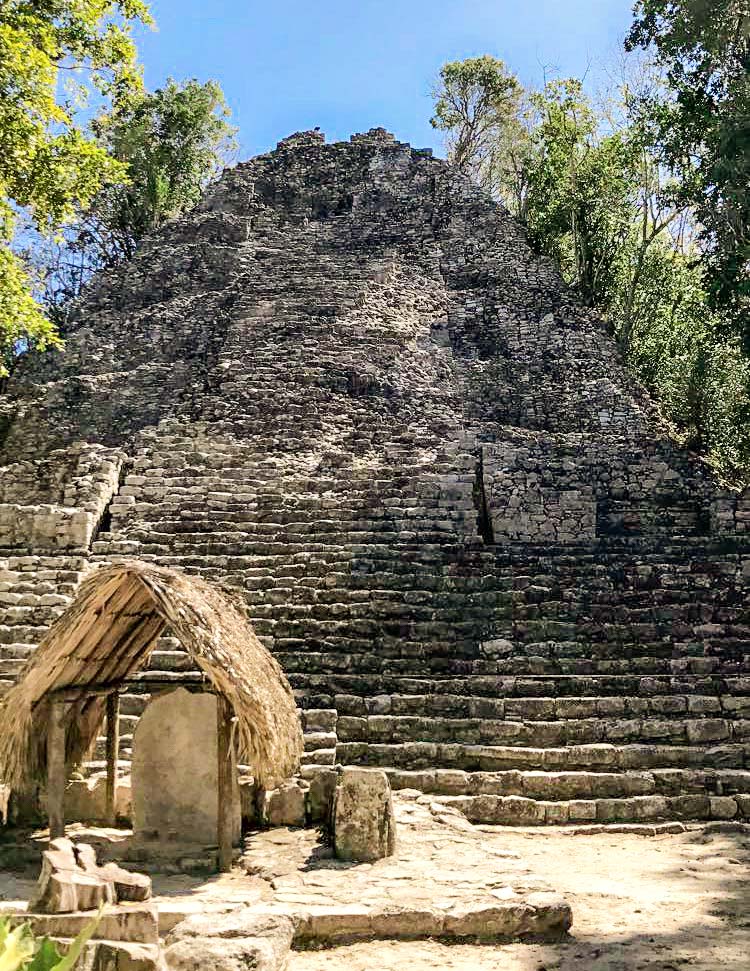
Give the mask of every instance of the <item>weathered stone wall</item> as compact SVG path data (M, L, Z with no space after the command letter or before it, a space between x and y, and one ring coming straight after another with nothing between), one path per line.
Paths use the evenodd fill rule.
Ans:
M132 262L96 279L78 309L64 352L24 362L0 404L0 543L6 571L0 574L0 664L10 677L63 604L41 604L57 585L69 597L71 566L51 567L59 520L72 508L88 516L76 562L75 575L103 560L133 555L197 572L242 594L257 631L283 664L309 720L309 760L384 765L396 779L431 771L432 791L517 800L485 812L552 821L571 817L574 795L609 817L690 813L685 794L702 790L694 814L728 813L728 797L737 815L750 788L750 629L747 612L749 498L722 491L701 460L676 446L626 369L606 325L578 305L549 262L535 256L512 219L448 166L377 130L331 146L317 132L292 136L272 152L226 172L195 210L149 239ZM187 659L168 638L153 663L178 681ZM145 699L135 691L124 700L123 755Z

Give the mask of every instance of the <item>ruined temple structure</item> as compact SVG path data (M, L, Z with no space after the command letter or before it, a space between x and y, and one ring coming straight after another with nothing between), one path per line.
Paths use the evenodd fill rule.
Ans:
M607 327L577 303L549 262L532 254L521 229L482 192L441 161L377 129L331 145L317 131L294 135L266 154L226 172L194 210L152 236L131 262L96 279L75 313L64 352L22 362L0 397L0 646L3 677L9 682L88 571L102 562L136 558L198 574L242 596L254 629L281 664L295 691L307 734L306 767L336 763L386 767L395 788L418 788L463 809L470 819L514 823L750 817L750 626L746 609L750 568L750 499L722 489L701 461L671 441L653 406L625 369ZM151 668L178 682L190 661L175 638L164 638L152 658ZM121 754L127 760L132 727L146 700L135 689L122 699Z

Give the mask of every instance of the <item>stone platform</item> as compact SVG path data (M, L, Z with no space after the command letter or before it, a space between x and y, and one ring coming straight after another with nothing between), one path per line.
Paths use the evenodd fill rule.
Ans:
M416 801L417 792L394 794L398 829L398 849L396 855L371 864L353 864L334 859L319 830L279 828L250 835L241 865L250 880L244 884L245 901L254 913L291 917L295 944L322 944L370 938L418 939L432 937L501 939L561 934L571 926L571 907L515 854L504 850L502 835L479 831L455 811L437 804ZM206 883L181 899L157 895L162 933L181 919L200 913L237 910L243 898L243 883L234 875Z
M503 829L476 828L455 810L422 797L417 791L396 793L394 800L398 829L397 855L367 865L335 860L320 830L279 828L250 834L240 864L233 872L209 878L173 873L154 877L154 905L129 908L136 922L123 915L121 906L106 917L97 937L124 944L142 943L151 947L161 939L167 959L172 952L177 970L198 947L206 949L207 961L216 948L237 948L269 971L281 968L289 947L326 946L360 940L417 940L430 938L496 940L557 939L572 926L571 906L516 853L507 850ZM5 898L0 910L25 919L25 906L36 881L1 873L0 891ZM69 939L76 934L91 915L29 916L38 931ZM138 920L145 920L143 935L137 932ZM152 960L146 952L138 960Z

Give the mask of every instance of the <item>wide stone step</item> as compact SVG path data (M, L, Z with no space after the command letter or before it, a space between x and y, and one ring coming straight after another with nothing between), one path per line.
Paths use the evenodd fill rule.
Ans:
M424 793L444 795L483 795L522 796L527 798L553 800L604 798L627 798L635 796L655 794L671 796L687 794L720 795L750 794L750 771L738 769L672 769L658 768L647 771L626 770L621 772L508 770L496 772L468 772L452 769L409 770L384 768L394 789L416 789Z
M485 795L435 796L433 802L461 811L472 823L516 826L559 825L563 824L637 822L653 823L668 820L741 820L750 818L750 795L720 796L694 793L675 796L649 795L622 798L546 801L514 796Z
M31 657L36 649L36 644L26 643L10 643L8 644L0 644L0 661L8 661L25 660Z
M16 677L23 667L26 662L24 658L18 659L0 659L0 677Z
M185 651L181 650L170 651L157 649L153 651L149 660L148 670L152 672L194 672L198 670L197 666L190 656Z
M445 698L446 712L452 710L453 698L501 699L548 698L553 691L558 698L627 698L674 695L732 696L742 705L742 698L750 697L750 677L710 675L700 676L577 675L559 676L525 676L521 677L473 675L452 678L383 674L377 673L358 675L344 672L328 673L295 673L286 671L301 706L306 707L334 707L342 714L365 715L377 705L376 711L387 712L390 696L418 696L434 698L434 706L439 708Z
M623 744L640 742L673 745L712 744L750 741L750 720L715 717L634 718L596 717L583 719L571 718L552 721L533 721L485 719L433 718L385 715L371 715L364 718L341 716L337 724L338 738L343 742L387 743L410 742L458 743L469 745L506 745L547 748L600 743Z
M508 745L477 745L456 743L408 742L394 744L338 741L337 761L346 764L415 770L442 768L460 769L469 772L493 772L509 770L578 771L648 771L658 768L697 769L750 769L750 738L745 743L729 742L714 745L610 744L582 744L563 747L539 747Z
M139 534L127 530L122 541L136 542L143 553L201 556L286 556L308 552L320 552L330 548L336 550L358 545L387 548L392 545L394 532L390 527L377 531L371 526L367 529L324 532L311 529L271 538L249 533L236 532L219 535L203 533L194 535L165 533L149 530ZM399 527L399 536L412 541L423 540L427 543L438 543L443 536L456 530L453 522L425 521L424 527L416 520L409 528L409 536L405 535L405 527ZM94 553L107 553L106 549L95 543Z
M475 720L511 720L536 721L583 720L595 718L620 719L642 719L699 718L707 716L734 718L750 718L750 696L726 694L652 694L644 697L623 695L616 696L536 697L489 697L430 693L415 695L336 696L336 705L342 720L342 733L346 732L347 716L358 720L351 724L351 731L360 732L363 728L360 720L375 716L416 719L421 728L420 718L434 724L446 719Z
M0 644L9 645L19 642L37 644L48 630L47 626L31 626L23 624L12 625L0 624Z
M336 633L350 641L361 632L332 621L330 615L303 604L289 604L277 611L257 609L252 618L270 616L283 623L288 636L307 637L309 648L305 653L277 651L277 658L287 674L368 675L407 678L415 669L415 658L421 658L421 672L433 678L456 676L525 677L579 675L594 677L620 675L663 678L682 674L739 676L750 673L750 656L740 662L715 658L657 658L637 656L620 660L573 660L563 663L519 659L517 663L497 663L474 657L474 649L471 643L462 644L448 639L445 627L455 623L452 611L434 612L430 620L412 620L409 626L409 640L398 640L399 616L397 612L377 625L372 614L362 613L361 622L369 625L360 650L350 643L348 652L315 651L311 642L315 639L328 640ZM371 640L378 636L382 642L377 654L372 651ZM392 643L384 644L384 635L392 635ZM435 640L444 642L438 651ZM347 614L353 608L346 606Z

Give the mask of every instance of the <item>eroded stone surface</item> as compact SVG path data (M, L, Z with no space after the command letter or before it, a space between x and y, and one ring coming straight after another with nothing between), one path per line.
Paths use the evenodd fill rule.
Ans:
M545 794L538 779L502 775L478 793L447 776L435 784L440 795L495 795L533 802L483 802L491 818L543 822L747 816L750 671L745 651L750 498L724 492L701 461L672 441L651 402L633 382L605 325L577 303L549 262L533 254L519 226L456 171L379 129L330 146L318 132L301 133L223 175L194 210L148 239L131 262L96 278L67 329L65 352L22 361L0 398L0 680L11 681L92 565L122 557L140 557L198 572L241 595L253 625L283 666L305 711L306 765L360 764L407 772L521 773L606 772L617 777L606 793L569 796L570 778L556 775ZM151 660L163 678L179 681L189 666L175 639L165 636ZM136 689L122 698L121 756L131 758L133 726L148 699ZM640 772L653 772L652 792L632 793Z
M152 903L133 905L111 905L104 911L93 939L138 944L158 944L158 908ZM73 939L92 922L92 911L83 912L52 914L20 913L11 916L14 920L29 922L35 935L66 939Z
M139 722L134 736L133 771L134 837L137 842L216 844L218 815L217 704L214 694L194 693L179 688L161 694L152 700ZM240 797L235 775L234 798L234 838L240 838Z
M335 855L341 860L359 862L372 862L394 854L396 847L396 824L390 786L386 773L379 770L346 767L340 772L335 789L332 816Z
M56 914L99 909L102 905L118 902L142 902L151 898L151 881L148 876L127 870L114 863L99 865L94 847L84 843L77 843L65 838L59 838L51 841L49 848L42 853L42 868L36 889L29 903L29 909L34 912Z
M243 863L248 873L260 875L273 888L272 896L252 909L292 916L296 924L295 939L301 942L335 942L372 937L397 938L441 936L463 937L482 936L490 938L563 933L571 924L570 906L544 882L544 875L531 873L519 856L502 850L455 811L396 795L395 806L400 835L396 855L369 864L340 861L312 830L272 830L249 837Z
M263 814L263 821L270 826L294 826L301 827L305 825L307 816L306 809L306 798L307 788L294 781L290 781L276 789L264 793Z
M256 968L260 971L278 971L285 966L295 931L294 923L289 917L253 912L247 908L220 915L198 915L182 921L169 933L165 941L164 959L166 967L172 971L203 971L209 967L217 971L239 971L246 968Z

